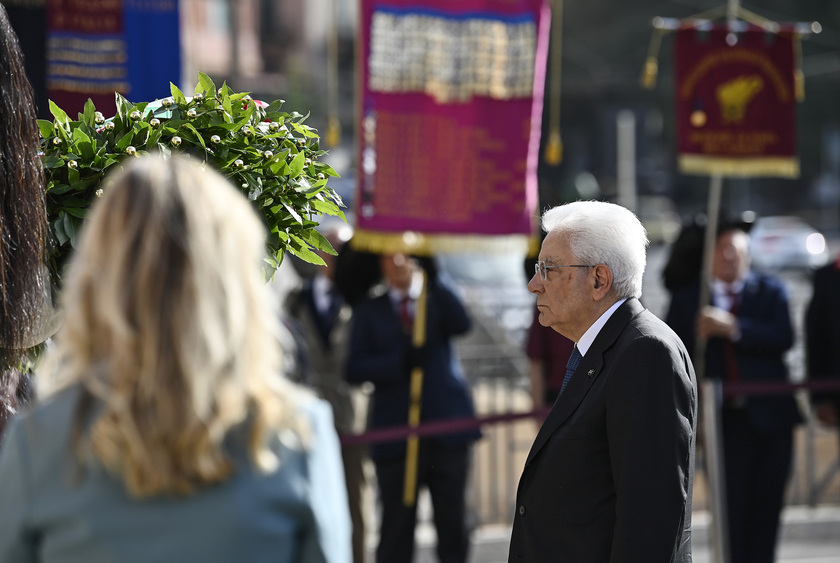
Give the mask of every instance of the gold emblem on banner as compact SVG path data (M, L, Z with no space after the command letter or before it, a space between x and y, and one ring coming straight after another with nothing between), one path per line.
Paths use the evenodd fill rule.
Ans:
M743 122L747 106L762 89L764 84L762 78L757 75L751 75L749 76L741 76L722 84L716 91L716 96L720 106L722 121L725 123L739 123Z

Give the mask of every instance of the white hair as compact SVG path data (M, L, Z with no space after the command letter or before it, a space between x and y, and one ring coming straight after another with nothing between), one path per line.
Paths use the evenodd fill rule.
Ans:
M642 280L646 263L646 249L649 241L644 227L634 213L624 207L612 203L596 201L578 201L552 208L543 213L542 226L546 233L557 233L565 238L574 257L581 263L592 265L604 264L612 271L614 291L622 298L640 297L642 293Z

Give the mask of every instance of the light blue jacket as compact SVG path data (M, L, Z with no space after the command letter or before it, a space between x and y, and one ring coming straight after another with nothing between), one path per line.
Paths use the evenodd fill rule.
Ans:
M225 445L236 467L234 474L222 484L206 487L188 496L162 495L147 499L132 498L121 483L96 464L81 470L73 460L72 441L81 389L74 386L17 418L11 424L0 455L0 561L7 563L38 562L48 563L231 562L349 563L351 559L349 518L339 445L328 404L314 399L300 406L312 424L311 448L301 451L276 443L281 465L275 473L263 474L253 469L246 452L247 428L241 427L232 430Z

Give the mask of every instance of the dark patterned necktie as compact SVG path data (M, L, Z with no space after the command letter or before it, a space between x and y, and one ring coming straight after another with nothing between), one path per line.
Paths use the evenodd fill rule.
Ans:
M578 366L582 358L582 356L579 351L576 345L575 345L572 353L567 363L566 372L564 379L562 383L560 393L562 393L570 379L572 375Z
M413 327L413 320L410 308L410 299L408 296L404 296L401 300L399 304L399 312L400 318L404 328L407 332L411 332Z

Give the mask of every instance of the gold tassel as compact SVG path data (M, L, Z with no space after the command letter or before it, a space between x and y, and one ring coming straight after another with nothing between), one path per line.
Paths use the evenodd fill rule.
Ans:
M658 56L660 48L663 31L657 28L652 33L647 56L640 81L643 88L648 89L653 89L656 83L658 72Z
M562 162L563 150L560 132L561 83L562 71L562 11L563 7L562 0L553 0L551 36L550 42L551 46L550 60L551 64L549 102L549 137L544 152L544 156L546 163L552 166L557 166Z
M805 97L804 80L804 76L803 72L800 68L796 68L794 72L795 95L798 102L804 101Z
M338 52L338 33L336 11L337 13L337 0L329 0L327 48L327 72L326 81L328 120L327 129L325 137L326 145L331 148L337 147L341 139L341 128L338 116L339 112Z
M341 126L338 117L333 115L329 117L326 134L326 145L331 148L336 147L340 144L341 138Z
M653 89L655 85L658 73L658 60L653 57L648 57L645 63L643 73L641 79L641 84L644 89Z
M549 134L548 142L547 143L544 154L545 160L548 164L554 166L559 165L562 161L563 147L559 129L552 129Z
M795 95L797 102L801 102L805 99L804 76L802 69L802 59L801 38L801 34L796 34L793 39L795 63L794 78L794 83Z

